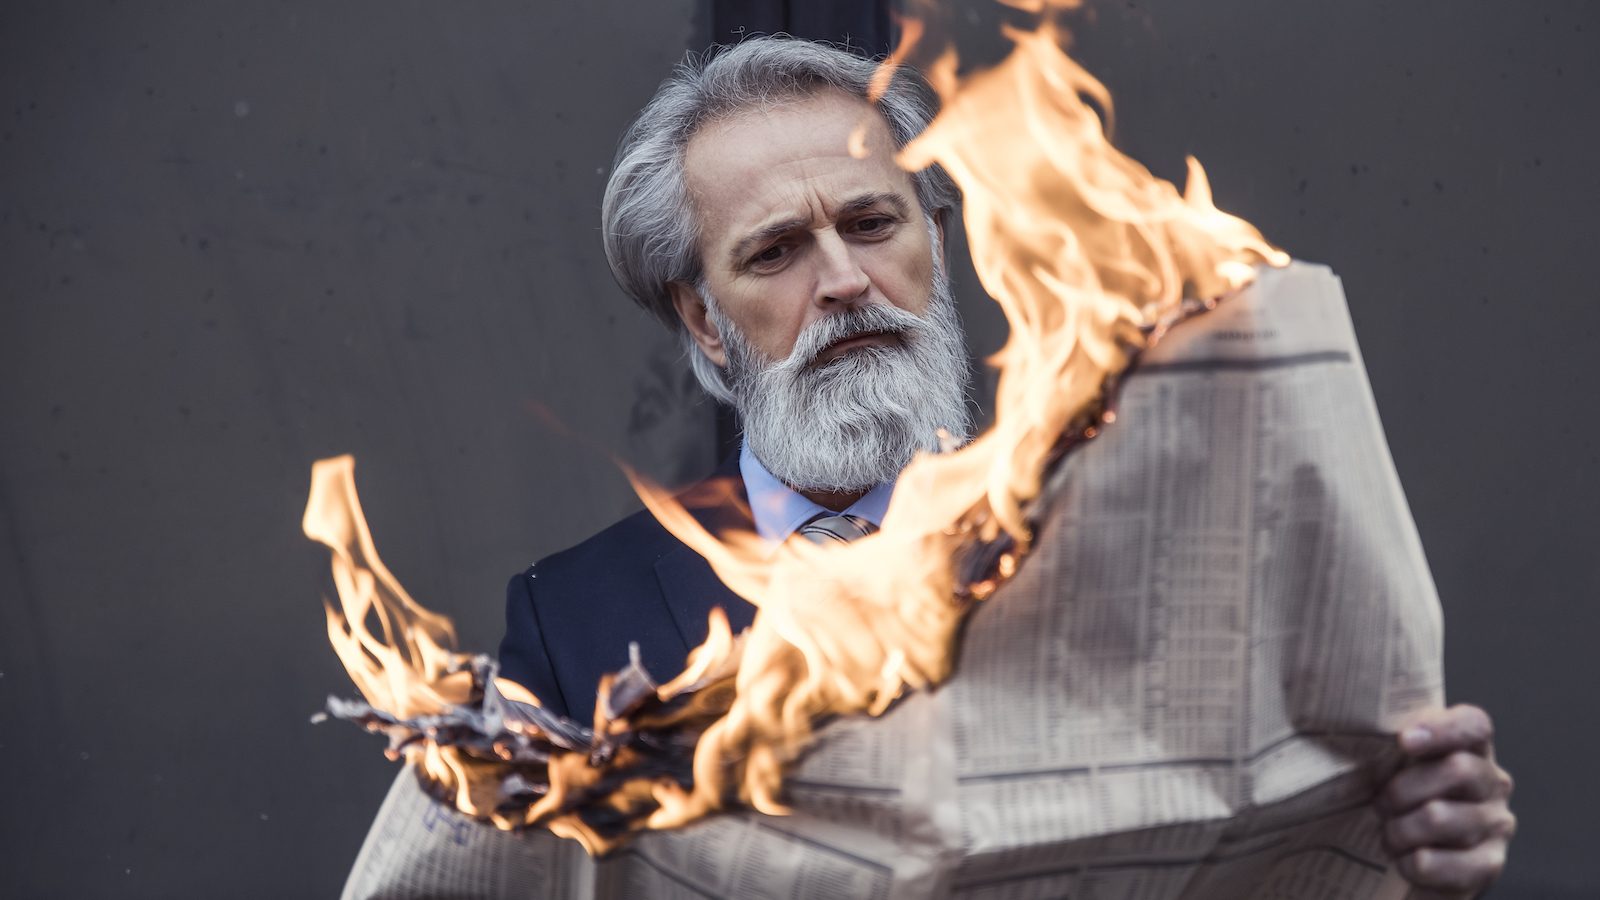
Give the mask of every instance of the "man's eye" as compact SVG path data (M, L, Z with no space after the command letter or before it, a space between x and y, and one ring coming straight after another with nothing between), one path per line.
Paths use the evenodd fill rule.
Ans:
M752 257L752 263L759 264L770 264L775 263L783 259L787 248L782 245L775 245L764 250Z
M893 224L893 220L887 217L879 216L874 216L858 220L856 224L857 233L875 234L886 230Z

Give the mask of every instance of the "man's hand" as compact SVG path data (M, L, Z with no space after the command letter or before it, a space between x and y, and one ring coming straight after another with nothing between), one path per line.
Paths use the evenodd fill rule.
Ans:
M1419 889L1411 895L1416 900L1453 900L1470 897L1485 889L1502 871L1516 821L1507 804L1513 787L1511 776L1494 762L1492 721L1480 707L1459 704L1448 709L1430 710L1415 716L1400 729L1399 742L1406 761L1380 792L1375 805L1383 822L1384 840L1401 873Z

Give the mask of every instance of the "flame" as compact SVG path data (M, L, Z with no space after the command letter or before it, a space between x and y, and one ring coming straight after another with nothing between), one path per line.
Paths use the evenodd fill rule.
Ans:
M721 808L734 796L766 813L782 814L781 779L823 716L883 712L903 693L937 684L952 674L958 628L968 611L1023 565L1032 537L1028 512L1055 460L1114 421L1109 387L1136 355L1203 299L1206 307L1251 281L1257 265L1289 262L1252 225L1214 207L1204 170L1192 159L1183 193L1116 149L1105 134L1112 107L1108 89L1066 55L1058 16L1081 6L1078 0L1006 0L1042 19L1033 31L1007 30L1014 50L991 69L961 76L955 47L917 17L905 21L904 38L872 84L877 98L898 66L918 57L944 104L935 122L896 158L908 170L940 164L963 188L965 228L977 273L1011 325L1009 340L990 361L1000 369L994 426L962 449L917 457L902 475L881 531L848 545L784 544L775 554L753 534L712 535L669 493L630 474L640 498L668 530L707 559L724 583L759 608L752 628L735 638L719 610L683 672L654 691L655 700L679 703L617 719L598 714L594 733L625 743L609 763L597 764L594 753L556 753L548 760L548 792L516 815L498 812L481 765L428 741L417 751L427 776L455 792L457 806L506 826L541 823L598 851L612 846L575 811L582 802L641 813L643 827L671 828ZM471 692L447 622L414 604L377 560L352 491L314 482L306 533L332 546L341 608L328 607L330 638L369 703L398 715L437 712ZM692 779L635 777L603 790L605 768L630 765L624 738L638 729L689 727L702 728L693 752ZM317 464L331 480L350 478L348 457ZM503 695L538 703L518 686L497 683ZM382 641L363 626L370 613L382 624ZM605 709L621 681L601 686Z
M864 119L861 123L857 124L848 137L847 144L847 151L852 158L859 159L865 159L871 154L866 145L866 136L869 125Z
M353 484L354 457L346 455L318 461L313 465L312 486L302 524L305 535L330 547L339 608L324 602L329 637L337 654L368 703L402 717L421 715L467 701L471 678L464 673L466 656L455 651L456 637L450 620L423 607L410 596L379 558ZM375 636L366 626L369 616L377 621L382 637Z
M1182 193L1112 146L1096 108L1111 112L1109 91L1061 50L1062 34L1048 18L1033 32L1008 31L1016 47L998 67L957 79L955 51L947 45L934 56L931 81L943 96L941 115L897 160L910 171L940 163L964 190L964 221L978 274L1011 323L1010 339L991 361L1000 368L995 423L989 431L956 452L920 457L903 473L881 532L846 546L785 545L775 557L747 540L723 541L705 532L660 490L634 482L646 504L670 531L705 557L728 586L760 608L743 648L733 705L699 740L693 789L668 790L650 827L671 827L716 809L729 788L764 813L784 812L779 796L783 769L804 748L818 717L852 713L881 714L903 691L937 684L953 669L956 630L968 609L961 592L980 600L1015 571L1032 537L1025 513L1065 435L1092 438L1115 414L1100 407L1108 380L1182 312L1184 297L1219 298L1249 283L1256 265L1289 262L1252 225L1215 208L1202 167L1190 158L1188 188ZM1014 548L998 556L991 578L959 585L954 566L963 545L1005 537ZM927 32L918 21L879 72L901 64ZM1078 3L1017 2L1012 5L1039 13L1077 8Z

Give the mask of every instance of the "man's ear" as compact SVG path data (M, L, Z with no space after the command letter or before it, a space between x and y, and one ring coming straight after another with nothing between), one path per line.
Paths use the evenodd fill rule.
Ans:
M720 368L726 365L727 357L720 333L715 324L709 318L704 300L693 287L681 282L670 282L668 288L677 314L689 333L706 357Z

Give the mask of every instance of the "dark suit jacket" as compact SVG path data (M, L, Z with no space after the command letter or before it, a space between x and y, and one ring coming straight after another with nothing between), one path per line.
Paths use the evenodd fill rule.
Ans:
M599 678L628 664L628 643L638 642L645 668L660 682L681 672L689 650L706 639L710 609L723 607L736 634L751 623L755 608L724 586L703 558L668 532L645 510L613 525L574 547L543 559L509 581L506 608L507 631L500 648L501 674L529 688L547 709L590 724ZM680 494L680 500L708 530L717 533L733 528L752 529L736 455L707 480Z

